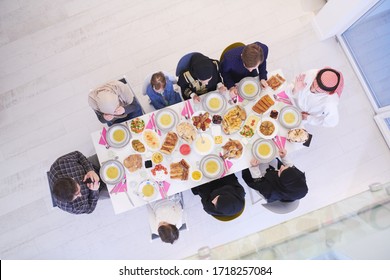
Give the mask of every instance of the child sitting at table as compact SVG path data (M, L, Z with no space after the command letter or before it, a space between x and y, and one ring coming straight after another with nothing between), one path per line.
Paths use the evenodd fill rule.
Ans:
M152 75L150 83L146 89L146 94L148 95L153 106L156 110L181 102L181 100L180 93L175 91L173 85L172 81L170 81L168 77L163 74L163 72L157 72Z
M251 164L252 166L242 171L242 178L248 185L250 187L258 191L268 203L275 201L290 202L303 198L307 194L308 190L306 182L305 174L295 167L286 156L287 152L284 148L278 151L282 161L281 163L278 159L278 171L273 166L266 164L262 164L256 159L251 159Z

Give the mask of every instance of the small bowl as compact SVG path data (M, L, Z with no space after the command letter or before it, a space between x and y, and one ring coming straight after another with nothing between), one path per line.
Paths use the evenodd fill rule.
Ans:
M192 181L196 182L200 182L198 181L202 180L203 176L202 172L200 170L196 169L191 172L191 176L190 176Z
M189 155L191 151L191 147L187 144L183 144L181 145L179 150L182 155L184 156Z

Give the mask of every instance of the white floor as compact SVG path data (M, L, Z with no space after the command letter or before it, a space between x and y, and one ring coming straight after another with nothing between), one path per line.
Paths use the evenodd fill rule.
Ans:
M180 0L147 1L139 0L0 0L0 7L0 259L179 259L195 254L201 246L213 247L236 239L366 190L369 183L390 181L390 152L373 120L373 110L343 52L334 39L319 42L310 24L313 13L304 9L301 0L230 1L226 0ZM301 71L331 65L344 73L346 86L340 104L341 122L335 129L309 128L314 137L310 148L292 156L297 166L306 173L310 190L296 211L287 215L272 214L257 204L252 206L248 194L246 210L240 218L228 223L222 223L207 215L202 209L199 198L186 191L185 199L189 231L183 232L178 242L174 245L164 244L159 241L150 242L146 208L141 208L119 215L114 215L110 200L101 201L92 215L71 215L51 207L45 173L56 158L76 149L87 155L94 154L90 133L99 129L101 125L87 103L87 94L90 89L106 81L126 75L138 93L147 74L159 70L165 70L173 73L179 58L187 52L198 51L217 59L224 47L235 41L250 43L258 40L269 46L268 70L281 68L290 81Z

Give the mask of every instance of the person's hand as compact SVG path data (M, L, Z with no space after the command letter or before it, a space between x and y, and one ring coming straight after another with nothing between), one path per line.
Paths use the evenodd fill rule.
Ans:
M310 114L306 112L301 112L302 118L303 120L307 120L307 119Z
M295 82L294 87L292 91L295 95L296 92L301 90L305 88L307 84L304 80L305 80L305 76L306 76L305 74L301 74L297 76Z
M268 87L268 84L265 79L261 79L260 82L261 87L264 89Z
M237 87L234 86L230 88L229 91L230 98L232 99L237 98L235 97L239 94L238 93Z
M114 117L114 115L108 114L103 114L103 118L107 121L111 121Z
M92 183L87 183L87 187L91 190L95 190L95 191L99 189L99 183L100 179L98 175L97 175L95 171L91 170L84 176L83 182L84 182L89 178L91 179Z
M218 89L218 92L222 94L223 93L228 90L227 89L223 84L222 87L221 85Z
M279 150L279 155L282 159L283 158L287 155L287 150L284 148L280 149Z
M251 166L253 166L254 167L259 165L260 163L260 161L256 160L258 159L252 158L250 162Z
M114 111L115 116L116 115L121 115L125 113L125 111L124 107L120 106Z
M198 95L194 94L194 96L192 98L195 103L200 103L201 101L200 97Z

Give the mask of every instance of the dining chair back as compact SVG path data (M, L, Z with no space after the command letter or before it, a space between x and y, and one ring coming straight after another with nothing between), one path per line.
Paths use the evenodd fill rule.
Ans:
M234 215L230 216L224 216L212 215L214 218L220 221L226 222L231 221L239 217L243 213L245 208L245 203L244 206L241 211Z
M51 198L52 204L53 207L57 207L56 201L52 192L52 186L50 184L49 176L49 172L46 172L47 177L48 181L49 189Z
M263 207L272 212L278 214L286 214L292 212L298 208L300 201L301 200L294 200L296 201L289 202L275 201L270 203L262 204Z
M220 57L220 61L221 63L223 59L226 52L232 49L239 47L245 46L245 44L241 42L237 42L233 43L226 47L223 51Z
M200 54L197 52L192 52L183 56L179 61L176 68L176 76L179 77L185 70L189 68L190 61L192 56L195 54Z
M135 93L127 79L126 76L122 76L124 77L120 79L118 79L119 81L124 83L125 84L130 88L130 90L133 94L134 98L138 103L140 106L142 110L142 114L145 114L145 111L142 105L139 101Z

